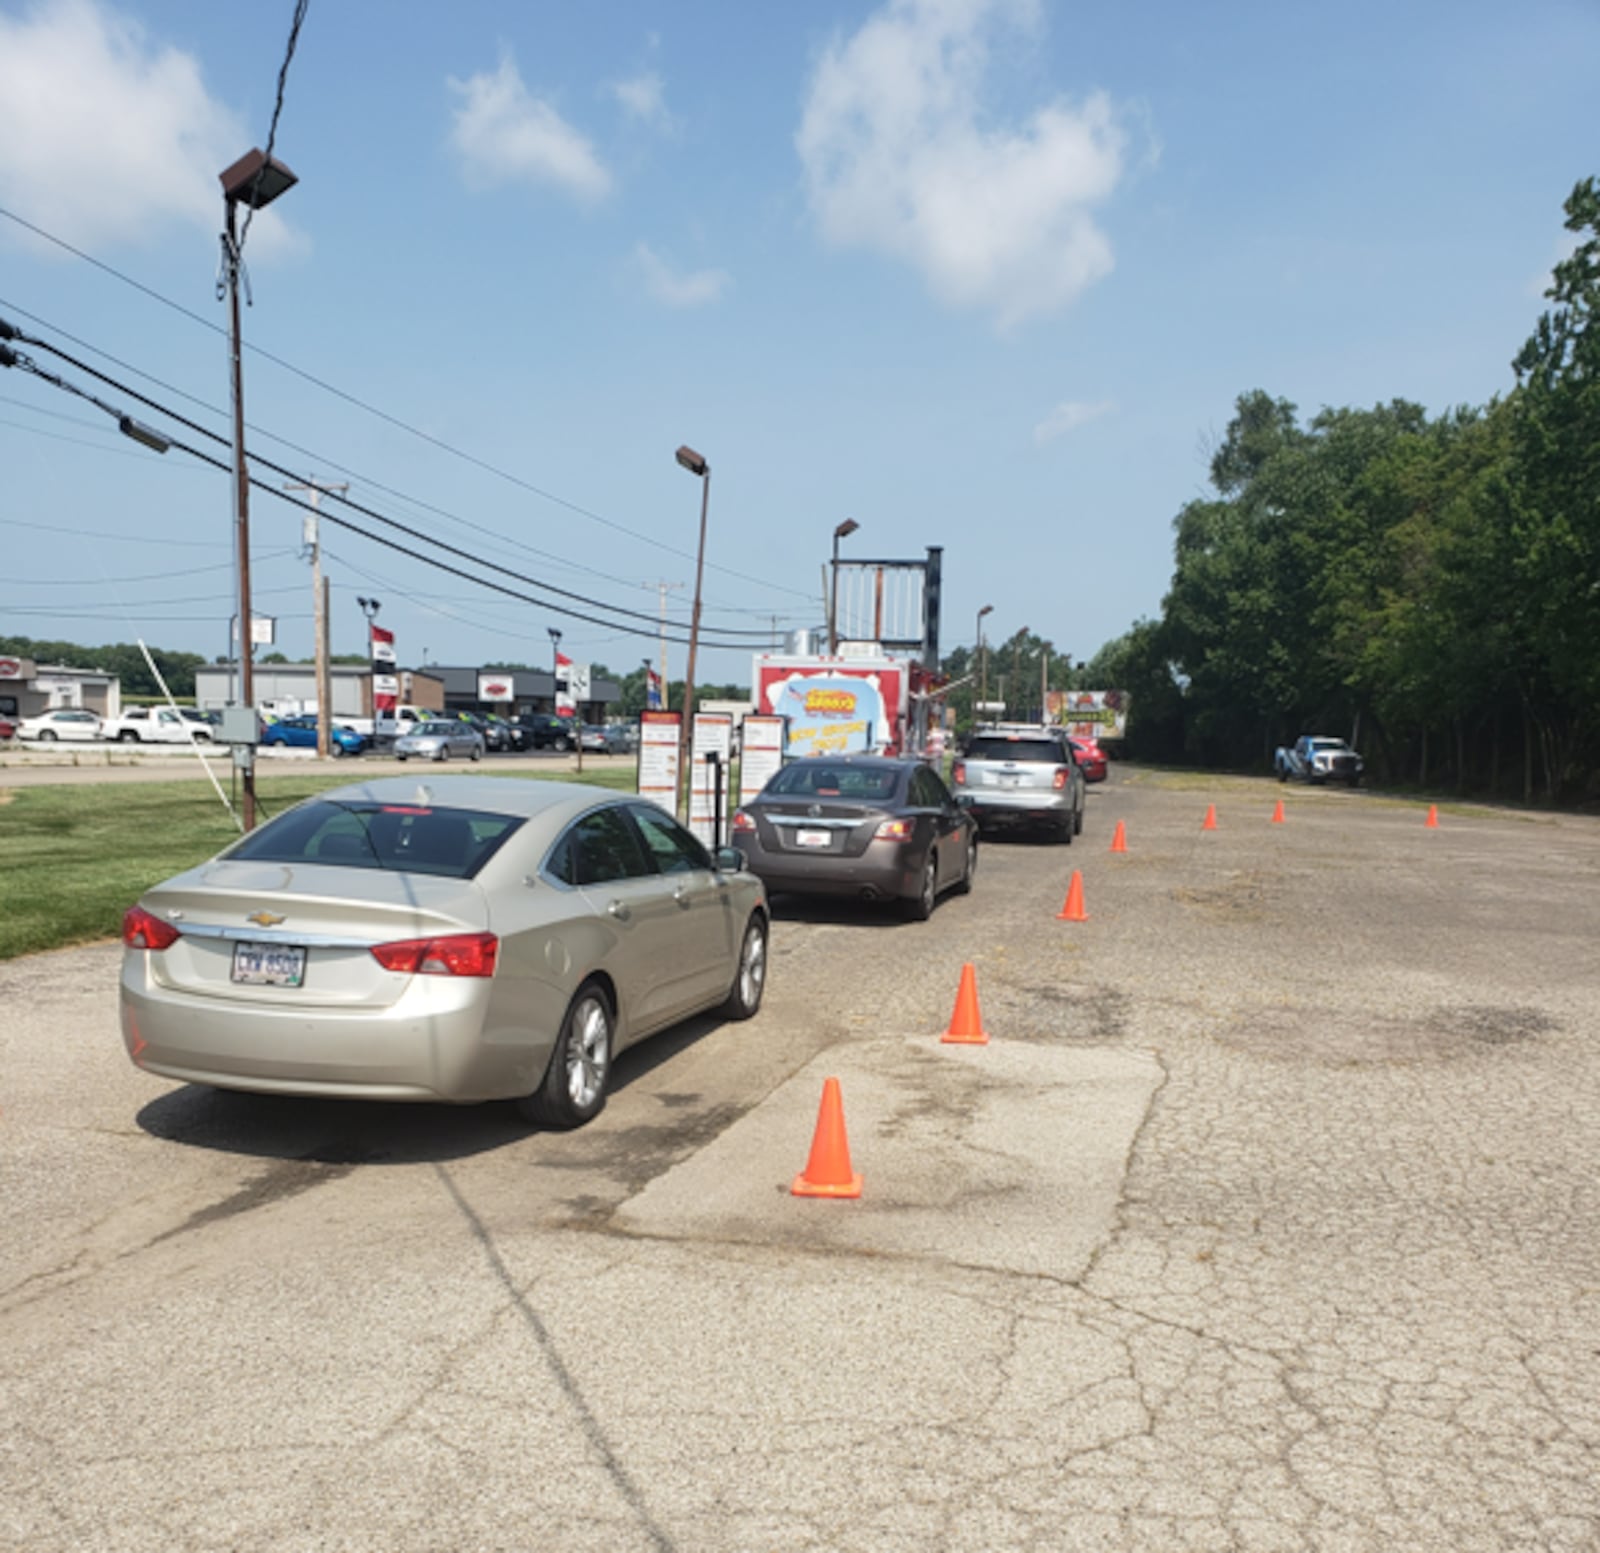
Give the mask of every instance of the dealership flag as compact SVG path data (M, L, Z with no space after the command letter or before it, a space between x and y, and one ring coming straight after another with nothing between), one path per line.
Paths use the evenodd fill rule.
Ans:
M569 685L569 677L572 664L572 660L558 651L556 655L555 689L554 700L556 715L567 717L574 715L576 707Z
M660 710L662 703L662 685L660 673L652 668L647 668L647 677L646 681L647 695L647 707L652 710Z
M371 659L374 664L394 665L396 661L393 632L372 623L370 630Z

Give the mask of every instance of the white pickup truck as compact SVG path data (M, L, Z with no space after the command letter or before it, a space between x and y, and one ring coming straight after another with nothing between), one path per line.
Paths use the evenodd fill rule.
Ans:
M191 732L195 742L210 743L215 730L202 714L192 709L176 709L166 706L129 707L120 717L104 720L100 737L106 741L187 744L191 743Z

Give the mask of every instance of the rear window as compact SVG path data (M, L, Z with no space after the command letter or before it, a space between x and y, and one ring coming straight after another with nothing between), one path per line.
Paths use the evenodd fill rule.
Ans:
M966 752L966 759L977 761L1009 761L1023 763L1063 764L1067 758L1060 742L1054 739L1001 736L978 736L971 741Z
M884 801L894 795L900 779L900 771L892 767L862 767L803 762L784 767L770 779L763 790L766 794L784 796L837 796L847 799Z
M524 821L519 817L482 811L403 804L349 803L317 800L288 811L244 838L225 855L231 860L310 864L472 878Z

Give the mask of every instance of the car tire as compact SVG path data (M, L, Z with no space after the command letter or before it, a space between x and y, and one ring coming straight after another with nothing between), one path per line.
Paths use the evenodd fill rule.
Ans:
M483 755L483 749L479 746L474 746L470 758L474 762L479 761Z
M739 961L732 987L720 1010L725 1018L735 1021L748 1020L759 1010L763 997L767 970L768 930L765 918L757 911L749 918L741 945Z
M135 743L139 742L139 736L136 730L130 729L126 729L119 732L117 738L117 742L122 743Z
M57 742L58 736L54 729L42 729L37 736L39 742Z
M559 735L552 740L552 748L559 753L566 753L570 747L569 740L563 735Z
M1083 827L1084 812L1081 806L1075 813L1074 820L1074 835L1081 835Z
M434 757L435 763L444 763L448 758L448 747L442 744Z
M1074 817L1069 815L1064 825L1058 829L1058 838L1063 844L1070 846L1073 842L1075 834L1075 824Z
M962 877L954 887L955 893L965 895L971 893L974 878L978 864L979 848L978 836L975 832L969 839L966 862Z
M330 755L335 758L341 758L345 756L347 752L343 744L336 740L330 741Z
M923 922L931 918L937 901L937 856L930 852L922 872L919 889L916 895L904 902L904 912L909 920Z
M1287 767L1280 766L1277 772L1278 780L1282 783L1286 783L1289 775Z
M566 1012L544 1076L537 1090L517 1102L523 1116L537 1125L556 1128L575 1128L593 1119L604 1107L611 1069L615 1017L609 997L599 982L589 981L580 986Z
M396 754L395 759L401 763L405 763L408 758L407 754Z

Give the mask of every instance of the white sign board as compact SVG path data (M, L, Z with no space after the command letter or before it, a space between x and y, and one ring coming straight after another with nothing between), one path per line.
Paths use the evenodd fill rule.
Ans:
M568 689L571 699L577 703L587 702L591 697L591 665L574 663L569 666L567 671Z
M740 805L749 802L781 767L785 736L785 719L779 716L751 714L743 718L741 725L740 785Z
M651 799L676 815L680 770L679 735L681 719L677 712L646 711L642 713L638 757L637 789L641 796Z
M723 844L716 823L719 810L724 830L728 821L728 802L733 720L729 714L695 713L692 737L689 828L708 848L714 849Z

